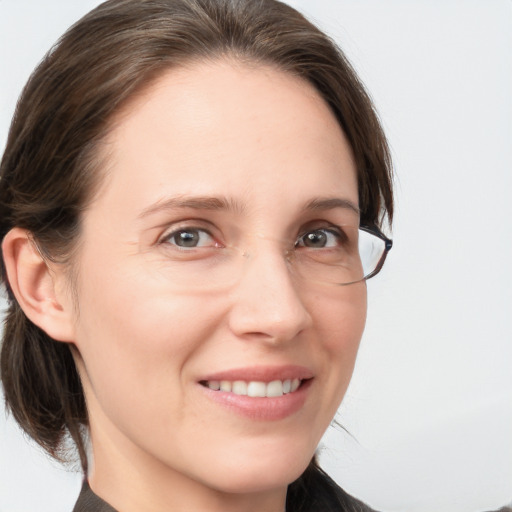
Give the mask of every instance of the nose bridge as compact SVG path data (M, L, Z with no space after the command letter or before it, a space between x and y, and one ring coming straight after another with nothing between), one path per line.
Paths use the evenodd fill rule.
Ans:
M262 284L267 279L274 278L273 283L277 285L278 280L282 280L294 288L291 278L288 251L283 240L256 233L252 235L240 253L243 260L242 266L243 266L241 281L245 280L250 281L253 276Z
M291 339L306 327L311 320L309 313L303 302L300 291L291 274L286 254L286 246L281 240L255 235L241 254L244 260L243 271L236 288L230 317L231 327L238 335L258 334L266 339L274 341L283 341Z
M280 239L271 237L257 232L252 234L247 238L243 247L239 252L243 257L245 261L245 271L249 270L252 265L259 263L259 260L275 257L277 262L285 258L287 252L284 241Z

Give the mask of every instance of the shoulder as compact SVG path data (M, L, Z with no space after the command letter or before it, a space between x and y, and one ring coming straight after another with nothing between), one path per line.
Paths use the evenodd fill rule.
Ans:
M82 486L80 494L73 510L73 512L117 512L111 506L95 494L90 488L86 479Z
M288 491L286 508L287 512L317 512L321 510L323 512L377 512L357 499L351 496L347 493L333 480L313 461L300 478L290 485Z

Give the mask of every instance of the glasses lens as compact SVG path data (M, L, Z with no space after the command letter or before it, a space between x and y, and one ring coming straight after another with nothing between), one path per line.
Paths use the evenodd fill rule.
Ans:
M310 239L316 243L310 243L296 249L292 267L303 279L311 283L316 282L343 285L357 282L371 276L380 266L386 250L386 242L373 233L353 226L344 226L334 233L328 235L318 242L319 235L315 233Z
M291 276L306 285L324 284L345 285L361 281L374 275L381 267L390 244L370 229L353 226L340 226L333 228L314 228L303 235L292 248L283 252ZM233 246L218 247L213 245L172 252L174 258L169 258L163 271L169 274L169 282L174 290L184 293L207 293L211 291L217 293L235 286L259 257L261 249L249 246L247 251ZM259 243L275 245L283 249L288 245L281 241L258 237Z
M372 275L379 267L386 252L386 242L375 234L369 232L363 229L359 229L359 250L363 272L363 278L366 278Z

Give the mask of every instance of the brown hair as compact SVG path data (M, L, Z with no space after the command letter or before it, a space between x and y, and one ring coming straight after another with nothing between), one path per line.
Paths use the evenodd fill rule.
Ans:
M340 123L352 147L357 165L361 223L380 224L386 214L390 221L393 213L390 160L386 141L369 97L345 57L332 41L294 9L275 0L109 0L90 12L65 34L37 67L23 91L14 116L0 168L0 241L13 226L28 230L42 253L51 260L67 263L80 231L80 214L94 195L101 178L98 146L106 135L113 117L125 103L164 71L192 60L207 60L227 56L252 63L271 65L306 80L318 90ZM88 468L83 434L88 422L85 401L69 345L54 341L27 319L9 289L2 258L2 276L8 292L9 303L1 351L0 368L7 406L23 429L55 457L60 458L67 434L77 445L83 469Z

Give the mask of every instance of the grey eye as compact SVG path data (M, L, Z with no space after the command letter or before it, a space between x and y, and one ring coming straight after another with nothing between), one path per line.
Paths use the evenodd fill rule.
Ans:
M333 230L327 229L316 229L308 232L301 236L295 245L299 247L316 248L336 247L340 245L341 239L341 235Z
M192 248L212 246L215 244L211 235L206 231L202 229L191 228L187 229L181 229L170 234L167 238L168 242L181 248Z

